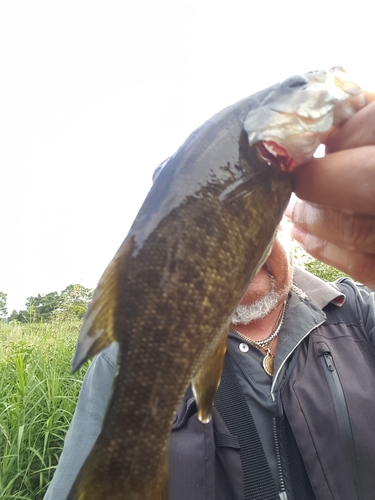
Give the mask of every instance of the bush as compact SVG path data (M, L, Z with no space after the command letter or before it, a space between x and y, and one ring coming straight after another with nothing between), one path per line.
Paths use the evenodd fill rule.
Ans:
M1 395L0 418L0 486L1 498L5 500L41 500L51 479L63 446L63 442L73 414L80 389L85 369L74 375L70 374L70 364L77 340L80 324L79 320L60 321L56 318L55 322L43 324L33 323L25 324L0 322L0 390Z

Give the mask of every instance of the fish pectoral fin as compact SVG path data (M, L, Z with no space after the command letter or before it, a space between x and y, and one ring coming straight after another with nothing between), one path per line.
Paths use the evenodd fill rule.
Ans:
M142 499L143 500L168 500L168 471L167 462L164 463L159 470L157 475L151 480L146 480L140 489L138 485L138 487L134 487L135 493L133 497L132 493L133 489L131 488L129 492L129 496L126 496L126 499L132 500L134 497L134 500ZM139 484L139 478L137 482ZM125 488L124 491L128 491Z
M115 318L118 307L119 300L118 293L118 277L120 273L120 269L126 266L128 259L133 247L133 242L132 238L127 238L123 243L103 274L94 293L93 299L85 315L72 363L72 372L74 372L88 359L93 356L112 343L120 340L116 337L115 324Z
M224 357L226 352L227 344L228 330L221 338L215 350L207 358L195 376L192 380L192 387L198 409L198 419L203 423L207 423L211 420L212 412L212 408L218 387L220 383L223 367Z
M162 473L160 478L158 480L155 488L153 493L150 496L150 500L167 500L168 496L168 482L167 467L163 473Z

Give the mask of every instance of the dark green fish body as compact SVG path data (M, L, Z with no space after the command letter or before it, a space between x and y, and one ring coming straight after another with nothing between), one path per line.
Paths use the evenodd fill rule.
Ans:
M127 237L103 275L97 289L83 326L73 365L75 369L91 356L113 341L119 342L118 371L102 431L81 470L67 500L121 499L126 500L161 500L166 498L168 439L177 408L189 384L193 380L201 421L208 421L213 400L220 377L228 330L232 315L254 276L267 257L272 246L273 236L292 191L291 174L256 145L249 146L249 133L244 125L255 102L264 99L271 92L267 89L224 110L200 127L166 164L147 197ZM279 93L278 98L282 100L296 91L292 87Z

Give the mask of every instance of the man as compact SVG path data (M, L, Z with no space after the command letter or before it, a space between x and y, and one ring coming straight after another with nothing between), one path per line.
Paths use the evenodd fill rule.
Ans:
M288 499L334 500L372 499L375 488L375 438L373 419L375 411L375 309L373 292L346 279L332 286L293 266L290 247L283 230L279 230L270 256L251 284L234 316L222 382L215 404L212 422L205 424L198 423L193 395L188 391L179 409L171 436L169 499L265 500ZM302 168L296 174L296 194L315 205L300 201L286 211L294 224L293 234L312 254L343 269L375 290L374 236L375 204L375 107L375 103L369 105L328 138L328 150L333 153ZM98 435L111 385L117 349L113 344L97 356L86 375L77 407L57 470L45 499L64 500L79 469ZM339 164L341 175L332 173Z

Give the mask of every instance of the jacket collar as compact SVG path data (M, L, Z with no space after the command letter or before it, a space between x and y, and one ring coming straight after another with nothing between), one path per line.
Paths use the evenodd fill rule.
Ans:
M294 285L293 289L298 295L301 294L300 298L310 298L320 309L324 309L330 302L340 307L345 302L345 296L334 283L329 283L315 276L301 268L295 266L293 281Z

